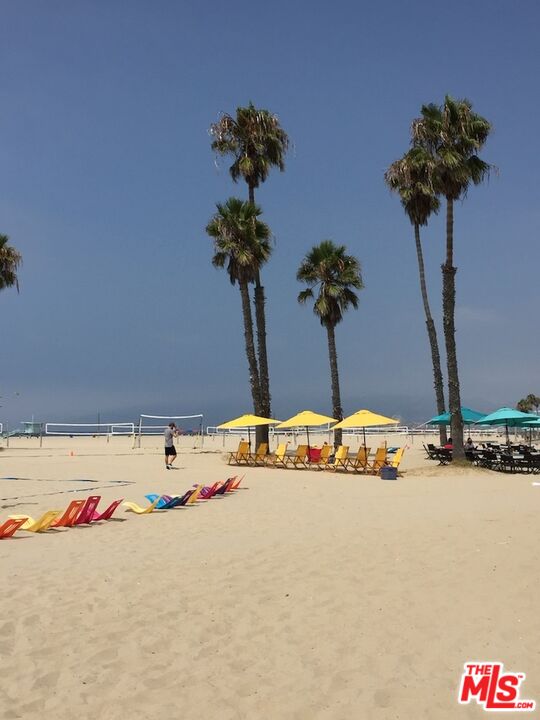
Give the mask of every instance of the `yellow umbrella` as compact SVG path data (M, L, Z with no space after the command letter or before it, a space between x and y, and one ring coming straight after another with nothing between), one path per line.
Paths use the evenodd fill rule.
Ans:
M395 424L399 424L399 420L378 414L366 409L362 409L347 417L332 428L333 430L343 428L363 428L364 448L366 444L365 431L365 427L371 427Z
M306 428L308 450L309 448L309 427L318 426L336 422L336 419L320 414L312 412L314 411L305 410L277 425L277 429L294 427L298 427L302 426Z
M247 427L248 431L248 440L251 448L250 433L250 428L253 427L262 425L277 424L281 421L262 417L251 414L246 414L226 422L216 427L219 429L230 429Z

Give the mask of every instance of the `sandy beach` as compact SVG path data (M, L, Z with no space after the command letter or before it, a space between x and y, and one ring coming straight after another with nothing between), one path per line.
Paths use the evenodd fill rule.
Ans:
M112 720L169 718L225 720L259 719L308 720L481 718L485 713L479 705L458 706L457 693L464 662L471 660L501 660L508 669L527 673L521 696L540 700L540 620L536 601L540 590L538 530L540 487L531 486L532 477L438 467L424 459L419 439L405 454L402 476L396 481L324 472L247 468L242 491L190 507L138 517L121 509L112 522L36 535L22 532L0 544L3 584L2 616L0 622L0 718L10 720L44 717ZM13 440L0 454L1 520L16 512L38 517L45 509L66 507L70 500L98 493L104 504L121 497L143 503L145 492L178 494L198 482L212 483L237 472L226 465L221 440L205 441L204 451L191 449L192 439L183 439L176 472L164 470L160 439L145 439L142 449L132 449L129 438L45 439L41 450L35 440Z

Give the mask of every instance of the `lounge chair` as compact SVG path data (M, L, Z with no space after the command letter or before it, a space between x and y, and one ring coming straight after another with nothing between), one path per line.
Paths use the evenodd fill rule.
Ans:
M85 503L85 500L73 500L68 506L61 516L53 521L50 526L51 528L64 527L70 527L74 525Z
M232 489L232 486L234 482L234 478L230 478L220 485L220 487L215 490L214 495L225 495L228 491Z
M201 499L207 500L211 499L217 490L218 490L222 483L221 482L217 482L210 486L204 486L200 494Z
M496 469L498 465L498 458L497 453L489 449L485 449L476 452L474 462L479 467L483 467L487 469Z
M236 465L244 464L248 465L250 457L250 447L249 442L245 441L240 441L237 450L229 453L228 465L234 462Z
M92 518L92 522L95 522L105 520L109 520L112 516L115 511L118 507L123 501L123 498L114 501L110 506L103 511L103 513L99 513L96 509Z
M249 462L257 466L264 466L267 455L268 449L268 443L260 443L255 453L249 453Z
M285 462L287 466L291 466L297 469L297 468L301 467L308 468L308 445L299 445L294 455L288 456L285 457Z
M515 473L517 468L517 464L516 460L511 452L505 451L507 452L501 452L499 460L499 470L506 472Z
M236 476L232 478L231 478L233 482L232 481L230 490L236 490L245 477L245 475L243 475L239 478Z
M61 510L51 510L44 513L37 521L30 517L22 515L10 515L9 518L15 520L23 519L23 523L20 527L21 530L25 530L31 532L44 532L48 530L55 519L61 514Z
M346 467L347 471L350 467L354 472L366 472L368 466L368 462L369 454L371 448L367 448L361 445L355 458L348 458L346 462Z
M134 502L123 502L124 506L126 506L127 510L133 512L137 514L145 514L153 512L156 508L161 497L162 496L158 496L148 507L144 508L140 506Z
M426 446L427 445L423 444L424 449L426 453L427 459L438 459L437 456L437 449L434 444L429 443L426 448Z
M145 496L149 501L151 503L158 499L158 502L155 508L159 510L164 509L169 509L174 506L174 502L178 499L178 496L173 496L153 494L146 494Z
M309 460L309 465L310 469L313 467L317 467L318 470L324 469L328 466L333 449L333 445L325 444L321 449L319 457L317 461Z
M25 523L28 518L27 517L23 517L18 519L14 519L8 518L0 527L0 539L6 539L12 537L15 532Z
M537 453L532 453L527 449L523 454L523 459L521 462L521 467L531 474L540 474L540 455Z
M199 497L204 485L201 484L196 486L196 487L191 494L185 504L190 505L195 504Z
M223 482L216 482L212 487L203 487L200 494L200 499L210 499L218 494L225 494L234 490L238 487L244 476L243 476L238 479L236 475Z
M376 475L382 467L386 464L387 451L385 447L379 447L376 452L374 460L366 463L366 472L370 472Z
M193 490L189 490L181 496L173 496L153 494L146 494L145 496L150 502L154 502L157 497L158 503L155 509L171 509L182 506L185 504L193 492Z
M452 462L452 450L448 448L437 448L435 452L435 459L439 460L439 465L446 465Z
M87 524L91 523L93 519L94 514L99 503L101 499L101 496L89 496L86 501L75 520L74 525Z
M334 461L328 464L328 468L335 472L339 469L343 469L346 470L348 461L349 446L340 445L335 453Z
M390 464L390 466L395 468L398 469L403 457L405 450L405 448L399 448L396 452Z
M266 465L271 465L275 467L286 467L287 450L288 442L286 443L280 443L275 453L266 457Z

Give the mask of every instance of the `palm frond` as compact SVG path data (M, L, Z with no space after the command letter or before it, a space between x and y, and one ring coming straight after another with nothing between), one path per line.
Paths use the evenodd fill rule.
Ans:
M318 245L313 247L305 256L297 272L297 280L309 286L307 290L302 291L297 298L299 302L304 303L309 299L315 298L313 309L323 326L334 327L343 319L343 314L350 306L358 308L358 298L351 288L362 289L363 285L360 262L354 256L348 255L345 245L336 245L330 240L324 240Z
M0 290L15 286L19 292L19 284L17 272L22 263L22 255L13 246L9 245L9 237L0 233Z
M465 197L470 184L479 184L488 176L492 166L479 159L478 153L489 137L492 127L488 120L474 112L471 102L467 99L456 100L447 94L441 107L434 104L422 106L421 116L413 121L411 131L413 146L419 146L432 155L436 162L433 177L433 185L437 193L454 200ZM391 176L389 180L395 182Z
M281 126L277 116L264 109L258 109L250 102L247 107L237 107L235 118L228 114L223 114L218 121L210 126L210 134L213 138L211 145L213 151L220 155L232 155L233 161L229 169L232 178L235 182L242 178L254 189L266 180L272 167L277 167L282 172L285 168L284 158L289 146L289 138Z
M270 241L271 231L267 224L259 219L262 211L257 205L232 197L224 203L216 203L217 211L206 226L206 232L214 241L214 255L212 261L215 267L223 268L226 264L230 281L233 285L238 281L252 283L260 269L269 259L272 249Z

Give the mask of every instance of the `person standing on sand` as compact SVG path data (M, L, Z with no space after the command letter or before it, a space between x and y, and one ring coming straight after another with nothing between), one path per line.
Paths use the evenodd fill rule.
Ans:
M172 469L172 465L177 456L176 450L174 444L174 436L178 435L178 431L174 422L171 422L165 430L164 432L165 446L165 459L166 469Z

